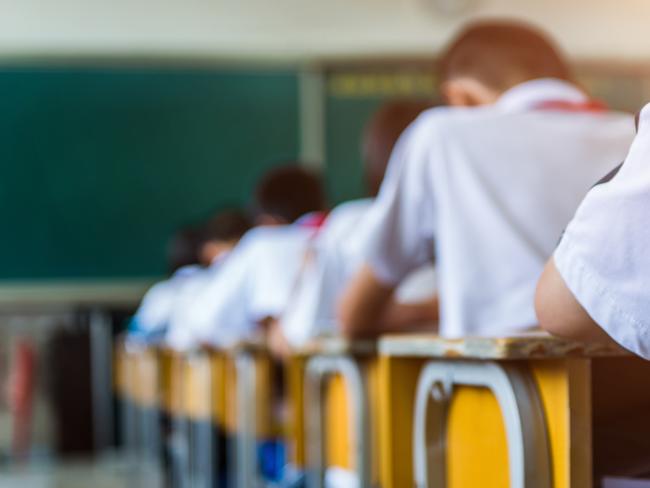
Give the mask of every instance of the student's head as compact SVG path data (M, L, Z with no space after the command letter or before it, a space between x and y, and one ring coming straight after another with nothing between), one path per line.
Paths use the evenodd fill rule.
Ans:
M194 227L184 227L177 231L172 237L168 244L167 251L167 260L170 274L185 266L196 265L200 264L200 257L199 257L202 238L200 230Z
M321 178L315 173L296 163L275 168L267 172L262 178L255 189L254 196L255 222L260 225L282 225L292 223L306 213L324 210L326 206L324 193Z
M542 78L553 78L565 80L572 80L570 70L562 55L551 39L543 32L532 26L517 21L495 20L477 22L466 26L449 45L441 57L439 67L441 83L441 92L449 105L464 106L472 106L492 103L506 90L526 81Z
M245 212L237 209L227 209L217 212L203 227L202 232L201 245L199 251L199 257L201 264L208 266L216 259L224 255L228 252L237 244L240 239L251 227L251 220Z
M377 110L366 125L362 141L362 155L364 164L367 189L370 196L376 196L380 187L394 146L402 132L410 125L421 112L433 106L433 102L406 100L398 100L386 103Z

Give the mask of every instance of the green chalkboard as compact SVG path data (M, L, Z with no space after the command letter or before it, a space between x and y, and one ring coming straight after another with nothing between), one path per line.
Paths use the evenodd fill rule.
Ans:
M245 204L255 179L268 167L298 155L297 77L294 72L261 70L90 68L8 68L0 69L0 220L3 226L0 241L0 279L145 277L165 273L164 249L167 238L178 225L206 216L210 210L224 204Z

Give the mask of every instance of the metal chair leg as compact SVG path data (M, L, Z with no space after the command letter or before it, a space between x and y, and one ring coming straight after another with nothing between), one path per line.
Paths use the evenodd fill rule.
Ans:
M340 374L343 378L346 384L352 410L352 415L350 419L350 432L355 432L353 440L357 463L355 471L361 487L369 487L370 481L369 424L366 392L364 375L359 365L353 358L346 356L315 356L309 360L306 367L305 390L306 433L307 437L308 481L309 488L322 488L325 472L323 448L324 437L323 428L323 386L326 380L333 375Z
M256 369L254 356L246 351L238 354L235 360L237 375L237 389L236 387L238 423L236 466L237 486L251 488L259 485L258 474L256 438L256 409L257 402L256 393Z

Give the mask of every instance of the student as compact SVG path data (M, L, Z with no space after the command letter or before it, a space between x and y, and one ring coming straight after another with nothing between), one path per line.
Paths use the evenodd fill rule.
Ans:
M202 227L200 235L200 245L198 253L198 259L203 268L199 271L184 279L180 285L174 288L174 296L167 317L167 328L164 342L170 347L177 350L184 350L192 347L191 338L184 324L180 320L186 307L192 303L194 297L221 269L227 258L243 236L252 226L251 219L246 212L236 209L227 209L219 212Z
M367 230L367 215L378 192L394 145L402 132L421 112L432 106L431 102L400 100L383 104L369 121L365 129L362 144L362 157L364 164L366 185L370 197L341 204L333 210L318 233L305 256L301 272L290 300L277 325L270 333L270 346L277 355L284 356L293 348L299 347L319 335L335 334L338 329L338 319L336 315L336 304L349 279L362 263ZM435 318L436 308L431 302L435 294L435 283L432 266L425 273L421 271L415 303L395 307L394 319L399 318L409 323L430 322ZM413 292L402 289L400 295L403 301L412 302ZM400 326L395 319L390 326Z
M168 279L154 285L145 295L142 302L129 326L129 336L132 340L150 342L161 340L167 332L169 323L175 310L179 305L179 301L192 285L215 271L220 265L228 252L251 226L246 214L238 210L221 210L201 228L186 228L177 233L171 241L168 250L171 274Z
M623 165L617 168L590 191L567 228L557 249L545 269L537 289L536 306L540 325L550 333L575 340L615 344L650 360L650 255L648 251L650 236L648 221L650 204L650 104L640 113L638 134Z
M285 308L288 297L295 282L306 246L324 219L325 199L319 177L301 166L295 164L271 170L262 180L255 193L256 222L260 225L246 234L217 275L201 289L179 319L190 332L193 342L218 347L228 347L242 340L251 339L271 317L275 317Z
M523 24L504 21L485 21L468 26L443 54L441 66L441 91L451 107L428 110L406 131L396 146L387 174L371 216L374 227L364 266L356 276L340 304L344 331L351 336L373 335L394 289L411 270L435 259L440 299L440 335L450 337L511 334L535 326L534 294L537 279L560 234L592 182L623 157L634 134L631 116L604 110L573 83L569 68L551 42L538 30Z
M199 257L200 240L198 228L188 227L182 229L175 234L170 241L167 250L170 273L169 278L153 285L146 293L136 313L131 320L128 327L128 340L139 342L154 342L160 340L164 335L174 299L179 286L201 269Z

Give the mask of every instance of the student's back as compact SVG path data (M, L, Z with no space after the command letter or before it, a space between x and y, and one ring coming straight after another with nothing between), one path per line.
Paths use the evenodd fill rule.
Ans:
M201 270L199 251L201 244L200 234L197 229L188 227L177 232L170 241L168 245L168 259L171 272L169 278L155 284L148 290L130 323L128 333L129 339L141 342L156 342L164 336L178 294Z
M320 335L334 335L338 330L337 303L348 282L362 264L369 231L367 217L383 180L392 149L401 134L418 115L433 105L429 100L393 100L385 103L375 112L366 124L361 146L368 198L345 202L334 208L311 244L290 301L280 321L281 328L287 342L296 348ZM429 283L428 290L420 290L420 295L434 295L433 283Z
M505 334L535 326L534 302L535 283L561 232L590 186L624 158L633 136L632 116L605 111L572 82L570 71L558 50L544 34L525 24L506 21L490 21L469 25L441 56L441 89L452 108L436 108L422 115L406 132L395 148L381 193L371 212L374 229L364 268L356 275L341 304L344 327L350 336L371 333L392 290L410 271L435 257L440 297L440 334L450 337Z
M625 155L633 134L631 116L621 113L589 110L585 96L570 85L558 80L537 80L522 84L504 94L494 105L480 108L438 108L423 114L411 128L402 142L402 150L409 150L409 191L412 195L425 194L435 195L435 200L420 213L396 216L395 224L412 222L408 230L425 237L410 251L414 254L432 252L441 257L437 266L441 289L441 333L448 336L490 334L497 326L500 331L516 330L536 324L533 302L536 279L562 231L591 185L607 172ZM391 200L388 188L382 199Z
M219 347L230 346L241 340L250 339L258 330L258 326L269 318L277 316L284 308L299 271L303 255L310 239L323 218L324 198L319 177L296 164L271 170L259 183L254 198L260 226L248 232L233 251L219 273L202 286L192 301L177 318L187 328L191 344L204 343Z

